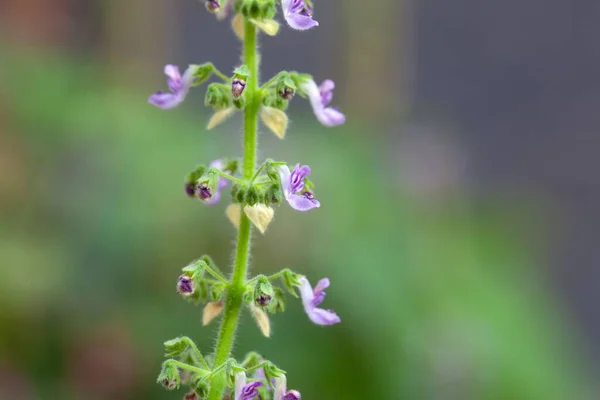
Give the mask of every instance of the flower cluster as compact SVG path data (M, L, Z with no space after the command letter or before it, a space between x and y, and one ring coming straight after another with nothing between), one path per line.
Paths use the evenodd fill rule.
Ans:
M176 290L187 301L203 306L202 323L208 325L219 316L223 317L214 353L205 357L190 338L178 337L164 343L166 360L157 381L171 391L183 385L190 386L185 400L221 400L226 398L237 400L301 400L299 391L287 389L287 376L273 363L253 351L241 363L230 357L233 342L222 338L234 336L239 315L242 307L249 312L264 336L271 336L271 316L286 309L286 292L297 298L299 294L308 319L317 325L326 326L340 323L341 319L334 311L320 308L330 283L328 278L321 279L314 288L306 277L287 268L269 276L261 275L246 279L248 265L251 231L254 227L264 234L274 217L275 207L286 203L294 210L307 211L319 208L321 204L315 197L315 186L309 178L312 171L310 166L266 159L256 167L256 140L258 119L280 139L285 137L288 124L287 107L296 94L309 101L317 120L325 126L331 127L343 124L346 116L331 105L335 83L328 79L318 86L311 75L294 71L282 71L261 85L258 80L257 32L275 36L281 26L274 18L278 2L287 25L294 29L304 31L320 25L313 17L314 4L308 0L205 0L206 9L222 21L232 14L231 26L238 38L245 42L243 59L247 64L238 65L230 75L223 74L211 62L191 65L181 74L179 67L169 64L163 69L167 79L168 92L157 91L148 98L149 103L162 109L171 109L181 104L191 89L213 78L218 81L208 83L204 103L215 111L207 123L207 129L212 129L238 111L243 112L245 121L244 159L221 158L197 166L184 177L184 190L187 196L211 207L227 200L226 215L239 232L233 273L229 279L210 257L205 255L184 267L176 283Z

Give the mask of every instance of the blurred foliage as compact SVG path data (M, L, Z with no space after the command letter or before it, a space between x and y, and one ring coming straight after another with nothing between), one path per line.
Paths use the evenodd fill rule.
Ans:
M0 272L0 383L7 382L12 398L72 399L179 398L183 393L168 393L154 383L162 357L162 341L184 334L194 338L202 350L210 351L216 327L201 327L201 311L177 298L174 286L180 267L207 252L227 271L234 231L224 216L224 203L211 209L185 197L182 187L183 177L196 163L239 153L240 131L238 120L206 133L207 113L198 111L202 93L193 93L182 109L165 112L146 105L146 94L156 89L156 82L142 91L113 85L100 67L44 54L12 54L0 67L2 105L6 114L0 134L0 154L11 168L3 171L14 179L1 179ZM474 206L460 193L443 193L427 202L406 193L385 147L392 144L371 140L368 130L353 122L338 130L327 130L291 111L294 122L284 143L262 131L261 155L311 165L322 209L304 215L281 207L267 235L254 241L253 271L269 272L291 266L314 281L326 275L333 280L325 306L336 310L344 323L324 329L312 325L294 300L285 314L274 316L272 339L263 338L246 314L239 332L236 356L255 348L289 372L289 386L300 389L305 399L584 399L587 383L569 331L541 276L533 269L532 255L517 232L539 235L507 205Z

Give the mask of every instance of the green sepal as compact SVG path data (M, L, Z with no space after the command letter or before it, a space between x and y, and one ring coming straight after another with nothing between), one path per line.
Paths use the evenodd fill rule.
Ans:
M237 99L233 99L232 102L232 103L237 109L241 110L245 108L246 104L245 96L242 96Z
M161 372L157 378L157 382L161 384L165 389L169 390L173 390L178 389L181 383L181 380L178 368L174 364L172 359L163 362Z
M252 351L252 352L248 353L245 357L241 364L242 367L247 368L251 368L259 364L263 360L263 356L256 352Z
M230 159L227 159L223 161L224 166L223 170L228 172L233 175L237 172L239 165L239 160L234 158Z
M268 187L265 193L265 204L281 204L281 203L283 199L283 193L281 189L281 187L279 183L274 183Z
M283 279L284 285L286 288L293 296L298 297L297 293L296 292L295 287L300 285L300 275L299 275L288 269L287 268L284 272L282 279Z
M274 287L274 293L273 298L269 304L268 311L273 314L277 312L281 312L285 311L286 304L286 300L282 289L278 287Z
M250 71L247 65L244 64L234 69L234 77L232 78L237 78L245 80L247 80L251 75Z
M192 263L182 268L183 273L184 272L193 279L195 280L199 280L203 275L206 265L207 264L203 261L201 260L197 260Z
M276 12L275 0L242 0L238 10L240 12L247 18L262 19L271 19L275 16Z
M226 289L226 285L223 283L216 283L211 286L211 297L212 301L217 301L221 298L224 291Z
M231 86L220 83L210 83L207 87L205 98L205 105L212 107L215 109L222 109L227 108L232 104Z
M259 200L259 194L257 188L253 186L250 186L247 190L245 195L245 199L244 203L251 206L255 205Z
M266 307L270 304L272 299L274 295L274 290L272 285L266 276L262 275L256 276L256 281L254 287L254 302L256 306L262 307Z
M173 339L164 342L165 352L165 357L176 357L182 354L193 344L192 340L188 337L180 337Z
M210 62L198 65L190 65L190 67L195 69L192 75L194 76L195 80L192 86L197 86L203 83L210 78L212 74L215 69L214 65Z

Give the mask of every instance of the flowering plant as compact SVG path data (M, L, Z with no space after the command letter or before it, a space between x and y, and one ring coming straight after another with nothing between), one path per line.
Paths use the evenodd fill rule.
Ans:
M317 325L332 325L341 321L335 312L319 308L325 297L324 290L331 284L327 278L321 279L313 289L306 277L287 269L269 276L259 275L248 279L249 252L253 226L264 234L274 215L273 206L286 201L294 210L305 211L321 207L314 195L314 184L307 178L311 173L310 166L297 164L290 170L286 162L267 159L256 166L258 118L281 140L285 137L288 121L285 111L290 100L297 94L309 100L316 117L324 126L336 126L345 123L345 116L338 110L329 106L333 96L334 82L326 79L319 87L310 75L291 71L282 71L261 85L259 81L259 55L257 49L258 32L274 37L279 30L279 24L275 19L278 0L206 0L206 8L223 20L233 12L232 29L243 43L243 64L235 68L231 76L224 75L211 62L189 66L182 74L177 66L167 65L164 70L169 91L153 93L148 99L149 103L163 109L171 109L182 103L190 90L214 77L221 81L208 84L204 103L215 110L206 127L211 129L239 110L244 112L244 150L241 162L234 158L219 158L205 165L198 166L185 177L184 190L189 197L198 199L206 205L215 205L225 198L224 190L231 184L231 201L226 210L226 215L238 231L233 271L229 280L219 269L210 257L205 255L183 268L177 282L177 290L184 298L197 304L204 303L203 324L208 325L215 318L222 315L214 352L205 357L189 337L178 337L164 343L167 358L157 381L170 391L184 385L190 388L184 399L235 400L267 399L284 400L300 399L300 392L287 389L287 374L273 362L253 351L240 362L231 357L238 321L243 308L247 308L265 337L270 335L269 313L285 310L284 289L297 298L299 291L308 318ZM281 0L280 5L285 20L292 29L306 30L319 25L313 18L313 6L311 0ZM278 280L283 288L276 285Z

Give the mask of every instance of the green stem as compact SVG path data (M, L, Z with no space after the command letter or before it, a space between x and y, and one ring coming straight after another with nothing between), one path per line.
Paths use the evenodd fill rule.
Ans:
M229 358L234 341L236 329L241 310L248 264L251 235L251 222L244 213L242 213L239 227L235 263L231 282L226 291L225 307L216 345L213 365L221 365ZM257 131L259 104L258 81L259 83L257 48L257 37L255 25L245 20L244 60L250 71L250 75L247 81L246 92L245 96L247 100L244 117L244 148L243 175L245 179L249 179L253 176L256 163ZM222 400L227 381L223 373L213 375L208 400Z
M170 360L172 364L182 369L184 369L202 375L207 375L209 371L184 363L177 360L171 359L173 360Z
M221 176L233 182L240 184L244 184L245 182L242 180L226 173L221 171L217 169L214 170Z

